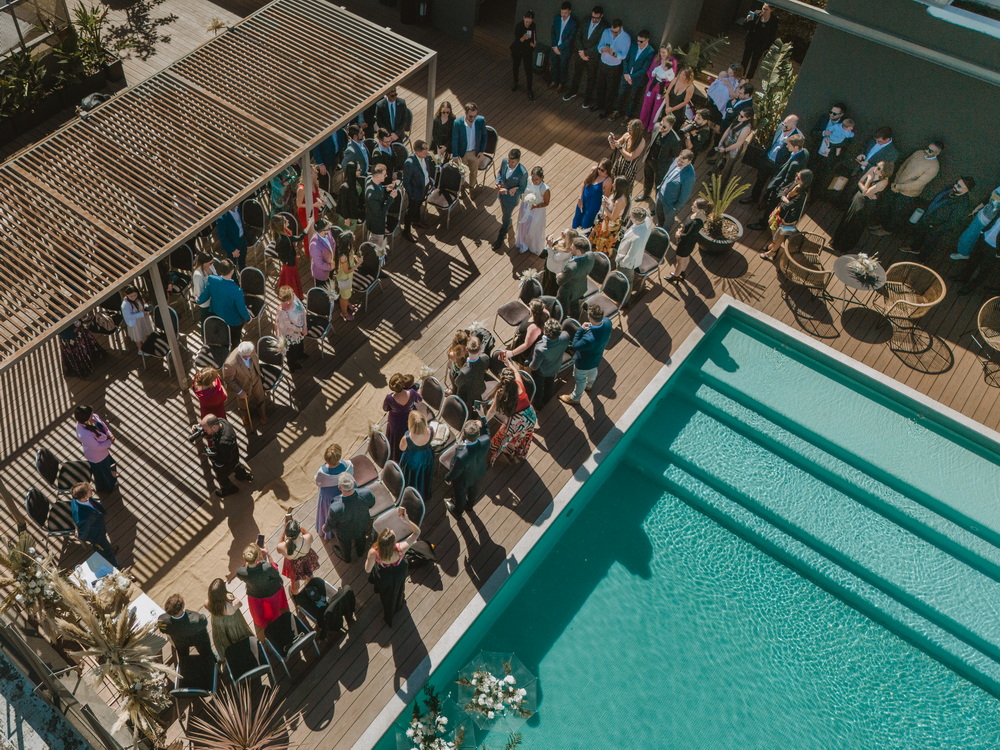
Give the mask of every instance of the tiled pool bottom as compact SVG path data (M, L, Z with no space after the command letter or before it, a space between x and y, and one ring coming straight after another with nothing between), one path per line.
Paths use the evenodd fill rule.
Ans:
M524 748L950 748L1000 747L1000 706L987 693L788 567L806 568L867 598L862 609L877 617L877 607L958 654L966 643L935 630L961 620L964 628L989 638L989 626L966 603L992 584L965 563L972 548L985 568L993 549L944 517L903 502L916 495L931 503L935 489L948 481L970 516L980 514L997 458L964 437L914 419L908 408L865 386L845 388L842 377L735 325L719 322L614 450L433 675L430 682L446 693L457 670L480 650L514 652L540 679L539 715L524 728ZM888 582L911 578L896 600L852 577L851 570L867 577L875 569ZM922 624L899 613L910 597L929 618ZM950 472L912 452L915 445L930 455L950 457ZM927 574L906 567L908 555L927 556ZM906 465L906 486L878 465ZM745 540L758 535L776 543L771 555ZM722 521L742 535L736 535L696 508L728 514ZM393 730L377 746L382 750L397 747ZM788 405L803 412L801 423L787 420ZM815 541L830 557L820 556L802 541ZM860 449L868 462L859 469L853 454ZM879 516L870 512L876 501L886 503ZM490 737L490 747L503 747L503 738ZM892 515L902 526L883 524Z

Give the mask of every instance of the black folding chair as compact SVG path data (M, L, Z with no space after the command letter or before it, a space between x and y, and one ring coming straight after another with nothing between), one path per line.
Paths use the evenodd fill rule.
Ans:
M610 318L613 322L617 318L620 324L622 309L629 298L630 292L630 285L627 278L620 271L613 271L606 278L599 293L585 299L586 307L595 306L600 307L604 312L605 317Z
M510 326L517 327L522 323L528 320L530 314L528 305L533 299L543 296L542 284L536 279L523 279L518 288L518 299L503 304L496 310L494 322L494 330L498 319L501 319Z
M199 369L206 367L212 367L220 370L232 349L230 328L219 316L209 316L203 323L202 332L203 344L195 358L195 367Z
M266 280L263 272L256 267L248 266L240 271L240 285L243 291L244 299L252 320L256 320L258 324L258 336L261 332L261 323L266 304Z
M375 497L375 504L370 510L369 514L372 519L396 506L406 483L401 469L395 461L388 460L380 472L378 480L367 486Z
M482 161L479 171L483 172L491 167L494 180L496 179L497 171L495 157L499 141L499 137L497 131L491 126L486 126L486 141L485 150L481 153L481 157L485 157L489 161L483 165Z
M595 250L592 254L594 258L594 263L592 268L587 277L587 290L584 297L590 296L599 292L604 281L611 269L610 260L606 254Z
M381 288L382 271L383 265L382 260L378 256L374 244L370 242L364 242L359 249L362 259L360 264L355 270L353 279L352 292L365 294L363 304L366 309L368 296L376 287Z
M370 436L364 453L357 454L349 459L354 469L353 475L357 486L367 486L378 479L379 473L389 459L390 450L387 438L381 431L375 430Z
M279 342L273 336L264 336L259 339L256 347L260 364L263 386L265 394L273 398L273 394L285 376L285 366L284 355L279 349Z
M266 650L256 637L250 636L232 644L226 650L224 656L226 669L233 684L237 684L258 677L269 676L271 686L275 686L275 679L272 667Z
M446 215L446 229L450 226L450 214L460 202L462 186L462 176L457 166L448 162L439 171L437 187L430 192L425 202L428 207L433 206Z
M72 509L70 501L58 501L53 503L38 488L31 488L25 494L25 508L28 516L50 536L66 536L72 534L77 530L72 515Z
M317 341L321 350L331 327L331 317L333 309L333 303L326 289L319 287L313 287L307 291L306 298L307 322L307 337Z
M307 646L312 645L315 649L318 657L320 653L316 640L316 633L308 628L300 618L288 611L284 611L278 618L267 625L265 629L265 641L289 677L288 661Z
M215 693L218 683L218 666L214 655L210 654L202 655L195 652L178 655L178 666L173 689L169 692L176 698L203 698Z
M92 474L89 463L85 461L60 462L48 448L39 448L36 453L35 460L35 467L39 474L46 483L59 494L68 494L75 485L92 479Z

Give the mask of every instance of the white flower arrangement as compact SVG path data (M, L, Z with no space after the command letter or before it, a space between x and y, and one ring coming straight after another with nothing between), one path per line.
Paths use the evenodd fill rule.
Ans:
M429 377L433 377L436 372L435 369L427 365L423 365L419 370L418 375L418 380L423 380Z
M870 256L864 253L859 253L856 259L850 262L847 267L858 279L867 283L872 283L877 279L878 255Z
M520 274L519 278L521 282L525 282L531 280L538 279L541 274L540 270L535 268L527 268Z
M453 730L448 727L449 721L447 717L442 714L442 703L435 690L429 686L425 690L427 696L423 702L428 712L422 715L418 702L414 704L412 717L404 734L412 744L412 750L456 750L464 744L465 736L465 730L461 727L456 728L451 739L445 739L445 734Z
M538 202L539 197L536 193L530 192L526 192L522 197L522 201L526 206L531 206Z
M471 332L480 330L487 329L486 324L477 320L475 320L465 329Z
M444 163L445 157L440 152L436 152L430 155L433 163L440 165Z
M459 171L462 176L465 177L469 174L469 168L467 164L461 160L455 159L453 163Z
M530 717L532 712L526 707L525 699L528 691L517 686L516 678L510 672L510 665L504 663L505 675L498 677L483 669L475 671L471 678L461 677L457 681L459 685L472 688L473 692L464 708L466 712L481 714L488 719L500 718L510 712L525 718Z

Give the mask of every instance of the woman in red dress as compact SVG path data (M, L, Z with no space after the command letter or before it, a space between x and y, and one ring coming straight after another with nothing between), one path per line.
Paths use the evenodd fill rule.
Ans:
M237 577L246 584L246 594L249 608L254 624L262 630L289 608L283 581L277 567L273 562L267 549L251 543L244 549L243 556L246 565L238 569L236 573Z
M311 219L305 226L304 233L297 235L293 234L287 216L277 215L271 219L271 228L275 237L275 250L281 265L281 269L276 289L279 289L284 286L289 286L300 299L304 297L301 281L296 250L296 244L303 241L308 234L312 226Z
M195 373L191 387L194 394L198 399L202 418L212 413L220 418L226 418L225 406L227 395L219 371L211 367L204 367Z

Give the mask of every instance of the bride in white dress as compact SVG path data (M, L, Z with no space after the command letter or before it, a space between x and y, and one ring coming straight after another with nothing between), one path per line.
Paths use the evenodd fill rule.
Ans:
M544 175L541 166L536 166L531 170L529 182L522 197L522 201L520 205L516 233L516 246L521 253L529 251L539 256L545 246L546 208L550 201L550 190L543 180Z

